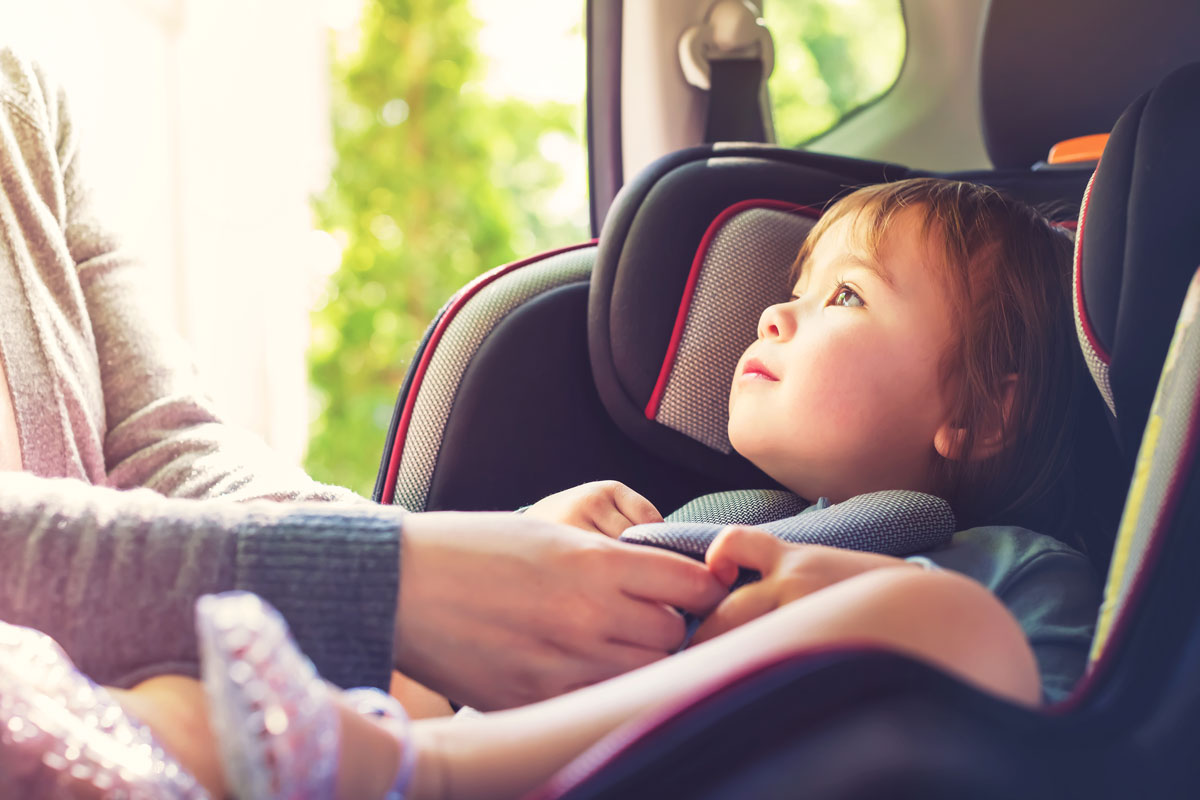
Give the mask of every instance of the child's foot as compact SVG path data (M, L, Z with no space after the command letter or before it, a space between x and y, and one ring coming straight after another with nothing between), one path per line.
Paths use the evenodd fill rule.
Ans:
M209 797L191 776L166 754L145 726L128 716L110 693L79 673L60 647L46 634L0 622L0 797L57 798L172 798L192 800Z
M332 798L354 799L402 798L414 771L416 752L403 708L386 694L372 690L356 690L339 695L318 677L312 663L298 651L280 614L253 594L234 592L201 598L197 605L197 626L212 729L217 741L229 790L239 798ZM373 717L373 722L349 712L348 708Z

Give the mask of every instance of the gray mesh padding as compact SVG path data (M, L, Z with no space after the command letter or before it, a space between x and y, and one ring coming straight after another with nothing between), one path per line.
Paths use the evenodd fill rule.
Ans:
M595 247L565 252L519 268L495 280L480 290L463 305L448 325L435 348L423 379L418 387L413 412L404 442L395 443L403 448L393 500L395 504L411 510L423 510L438 459L444 431L455 401L460 382L475 353L497 324L512 310L536 296L563 285L588 280L594 262Z
M1072 299L1074 320L1078 339L1088 368L1111 414L1116 415L1109 374L1109 366L1096 350L1084 327L1084 310L1082 306L1082 258L1083 228L1086 224L1086 211L1095 178L1094 172L1085 190L1077 234L1075 238Z
M737 524L754 525L798 514L810 505L808 501L793 493L785 490L757 489L719 492L702 496L688 503L665 517L666 522L683 522L725 525Z
M754 524L791 543L817 544L894 555L904 555L937 547L948 542L956 527L954 514L946 500L925 493L903 490L889 490L859 495L823 509L800 513L805 504L797 497L784 492L721 492L689 503L664 522L633 526L622 533L621 540L665 548L701 559L711 542L727 524ZM685 513L695 515L690 522Z
M765 307L786 300L790 293L789 270L802 243L816 221L809 217L774 209L758 208L740 212L727 221L715 235L703 260L678 350L655 420L726 455L733 450L727 435L729 389L737 362L745 348L754 340L760 315Z
M1172 493L1183 490L1176 483L1185 471L1181 462L1200 408L1200 326L1196 323L1200 308L1200 275L1199 271L1191 282L1168 353L1138 454L1132 482L1116 540L1092 653L1093 660L1102 654L1114 624L1124 612L1132 588L1139 577L1152 541L1164 532L1164 505Z

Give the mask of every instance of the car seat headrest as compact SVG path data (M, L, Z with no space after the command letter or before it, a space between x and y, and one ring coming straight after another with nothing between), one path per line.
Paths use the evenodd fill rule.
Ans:
M733 451L726 434L728 391L738 357L755 336L762 309L789 296L789 270L821 207L848 187L900 177L898 167L767 148L717 146L683 151L654 164L618 194L601 235L589 298L589 348L598 394L616 424L641 446L691 471L732 480L747 488L773 485L769 479Z
M1179 69L1133 103L1118 119L1084 198L1076 243L1074 288L1077 331L1090 370L1114 418L1122 448L1130 458L1137 450L1171 337L1191 277L1200 264L1200 221L1196 217L1194 195L1200 180L1200 151L1194 146L1200 133L1200 63Z
M1044 158L1052 145L1067 138L1110 130L1124 107L1177 68L1200 59L1200 4L1189 0L1064 0L1048 3L1037 0L992 0L988 9L981 54L980 90L983 133L989 155L996 168L1027 167Z

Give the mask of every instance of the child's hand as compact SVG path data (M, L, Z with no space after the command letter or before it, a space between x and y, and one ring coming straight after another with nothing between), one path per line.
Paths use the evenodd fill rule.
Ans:
M524 513L539 519L564 524L616 538L628 527L639 524L663 522L662 516L649 501L620 482L614 481L598 481L581 485L549 496L528 508Z
M757 570L763 575L761 580L735 590L704 620L692 640L693 644L716 636L795 600L861 573L878 568L906 564L904 560L889 556L818 545L800 545L783 542L766 531L745 527L730 527L720 533L706 551L706 562L716 579L729 586L737 579L739 568Z

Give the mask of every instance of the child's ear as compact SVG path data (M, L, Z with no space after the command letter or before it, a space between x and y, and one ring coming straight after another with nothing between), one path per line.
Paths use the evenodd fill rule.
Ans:
M949 460L982 460L996 455L1009 443L1005 441L1005 435L1011 415L1018 378L1017 374L1008 374L999 388L1000 401L992 415L985 419L972 444L970 453L963 453L967 439L967 430L949 421L945 422L935 433L933 445L938 454Z

